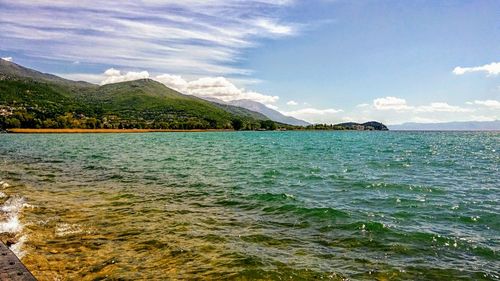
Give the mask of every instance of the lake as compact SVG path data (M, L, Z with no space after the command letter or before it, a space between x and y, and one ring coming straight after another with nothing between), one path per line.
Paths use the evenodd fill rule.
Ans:
M11 247L39 280L162 279L309 280L498 280L500 240L499 170L500 164L500 132L342 132L229 132L118 134L0 134L1 217L0 231L4 240L15 242Z

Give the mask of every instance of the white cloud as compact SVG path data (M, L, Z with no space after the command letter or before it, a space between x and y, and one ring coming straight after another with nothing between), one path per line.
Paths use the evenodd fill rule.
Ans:
M286 103L286 104L291 106L295 106L299 104L295 101L293 100L291 100Z
M115 65L123 68L140 67L160 73L187 73L198 76L240 74L246 75L252 72L234 65L241 59L244 50L258 45L261 39L274 39L297 34L299 25L280 17L282 9L292 5L294 1L251 0L245 1L201 0L97 1L81 1L75 0L59 1L39 0L37 1L12 1L0 9L0 42L11 49L22 52L27 56L36 58L93 64Z
M500 109L500 101L496 100L476 100L473 102L467 102L467 104L474 104L479 105L493 109Z
M333 108L326 109L306 108L302 109L301 109L293 111L287 112L290 115L308 115L306 114L314 115L318 115L333 114L337 113L342 112L342 110L332 109Z
M284 112L284 111L281 112L282 114L300 119L313 123L332 123L332 120L341 118L333 115L343 112L343 110L330 108L324 109L320 109L314 108L308 107L310 108L305 108L297 110Z
M498 116L494 116L476 115L472 115L470 119L470 121L494 121L499 120Z
M274 110L278 110L279 108L279 107L274 105L268 104L264 104L265 106L269 108Z
M166 85L166 86L183 93L187 91L188 87L188 82L179 75L162 74L155 77L155 81L156 80Z
M238 77L240 78L235 78L231 77L231 82L237 85L242 86L253 85L260 84L264 82L264 80L253 78L244 78Z
M350 121L360 122L372 120L376 120L388 124L398 124L406 122L422 122L426 123L460 121L469 121L479 119L473 116L482 116L481 119L493 119L498 118L498 113L493 112L486 107L471 107L477 103L471 102L467 102L468 106L460 106L441 101L435 102L431 102L427 104L414 104L407 102L404 98L398 97L382 97L374 99L371 104L362 104L358 105L351 110L347 111L345 116L353 116L357 119ZM493 102L489 101L490 106L494 106Z
M3 57L0 59L10 62L14 61L13 60L13 58L11 57Z
M469 112L473 111L472 109L464 108L458 106L454 106L447 104L449 103L441 102L434 102L429 105L414 107L415 111L418 112Z
M401 98L393 97L389 96L382 98L378 98L373 101L373 106L378 110L407 110L412 108L407 105L407 104L406 100Z
M109 76L120 76L121 74L122 73L118 70L113 68L109 68L111 69L107 69L104 73L104 75Z
M272 20L268 19L259 19L254 22L256 26L261 28L265 31L272 34L283 35L291 35L295 32L294 31L293 27L289 25L283 25L279 24Z
M428 105L413 106L409 105L406 100L401 98L395 97L385 97L383 98L378 98L373 100L373 107L377 110L387 111L390 110L394 111L407 112L409 111L414 112L470 112L474 109L464 108L457 106L451 105L445 102L433 102ZM368 107L362 104L362 106L358 105L358 107Z
M472 72L486 72L489 76L493 75L497 75L500 74L500 62L492 62L492 63L481 66L471 67L461 67L459 66L454 68L453 73L456 75L461 75Z
M104 72L100 85L149 78L153 79L167 86L184 94L204 97L215 98L226 102L236 100L246 99L256 101L262 103L271 108L275 109L275 106L271 105L279 100L279 96L271 96L237 87L234 83L223 77L204 77L188 81L179 75L163 74L155 76L151 76L147 71L135 72L128 72L124 74L119 70L111 68Z
M121 71L118 70L113 68L110 68L103 73L107 77L99 84L103 85L106 84L122 82L127 81L131 81L141 79L145 79L149 78L149 74L147 71L135 72L128 72L124 74L121 74Z
M277 96L271 96L252 91L249 91L243 88L239 88L224 77L204 77L193 81L189 81L187 85L187 89L185 93L188 94L204 97L210 97L219 99L227 102L228 101L244 99L247 99L266 104L275 103L280 98Z

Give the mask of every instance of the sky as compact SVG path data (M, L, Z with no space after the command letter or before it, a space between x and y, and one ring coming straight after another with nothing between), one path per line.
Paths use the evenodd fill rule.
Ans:
M124 1L79 0L57 1L50 0L16 1L0 0L0 57L31 68L72 79L104 84L144 78L154 79L186 94L216 98L226 101L248 99L260 102L285 114L315 123L361 122L375 120L388 124L411 122L486 121L500 120L500 0L413 0L409 1L373 0L162 0Z

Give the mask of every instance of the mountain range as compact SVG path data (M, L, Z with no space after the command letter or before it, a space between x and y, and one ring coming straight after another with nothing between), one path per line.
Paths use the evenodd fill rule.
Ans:
M312 124L305 121L289 116L283 114L276 110L274 110L263 104L252 100L244 99L228 101L223 101L219 99L208 97L199 97L206 100L217 103L226 105L230 105L238 107L247 109L251 111L260 113L272 120L280 123L298 126L307 126Z
M275 128L276 124L263 114L239 107L207 101L191 95L184 95L158 82L148 79L123 82L101 86L85 82L68 80L57 76L36 71L4 60L0 60L0 123L2 127L51 128L149 128L176 129L232 129L236 126L240 129L260 129Z
M399 125L391 125L388 127L392 130L424 130L437 131L441 130L467 131L496 130L500 130L500 119L495 121L473 121L457 122L435 123L406 123Z

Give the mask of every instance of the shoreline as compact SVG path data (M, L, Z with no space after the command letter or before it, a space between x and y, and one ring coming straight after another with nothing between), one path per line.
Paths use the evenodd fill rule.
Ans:
M164 129L27 129L16 128L6 130L7 133L20 134L59 134L82 133L143 133L166 132L230 132L235 130L213 129L198 129L186 130Z

